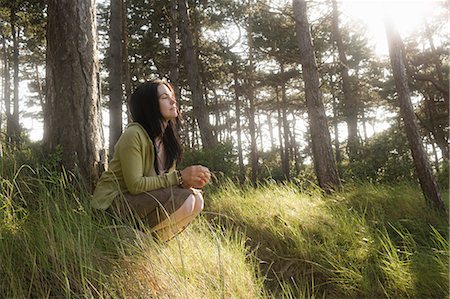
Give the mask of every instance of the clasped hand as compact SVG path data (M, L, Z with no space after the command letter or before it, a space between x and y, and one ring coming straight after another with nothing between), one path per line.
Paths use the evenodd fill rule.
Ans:
M193 166L189 166L180 172L183 182L183 187L188 188L192 187L197 188L201 188L205 186L209 182L211 178L211 174L208 168L200 165L195 165Z

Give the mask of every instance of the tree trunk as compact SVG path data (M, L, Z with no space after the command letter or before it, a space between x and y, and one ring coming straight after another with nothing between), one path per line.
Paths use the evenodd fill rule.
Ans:
M38 65L36 64L34 64L35 72L36 77L35 78L38 89L38 94L40 106L43 108L45 104L45 97L42 84L41 79L39 72Z
M10 137L13 145L16 146L18 145L20 137L19 112L19 31L16 24L17 20L16 12L14 8L11 8L10 14L11 22L11 32L13 43L13 56L12 60L13 64L13 107L12 118L10 124L12 128Z
M288 174L284 170L289 167L286 160L285 159L284 151L283 136L282 129L283 125L283 121L279 96L278 86L276 86L276 101L277 107L278 127L278 132L280 148L280 156L282 167L282 169L283 175L286 179Z
M290 144L290 137L289 139L290 133L289 126L287 118L287 102L286 89L285 84L287 83L283 80L281 87L282 111L282 118L283 124L282 122L283 127L284 145L283 172L286 179L290 178L290 157L289 153L291 145ZM280 67L280 74L283 79L284 77L284 66L281 62Z
M411 102L407 76L406 73L405 63L403 59L403 43L398 33L394 28L392 23L388 21L385 24L388 42L389 53L390 57L400 110L401 117L403 118L404 126L412 154L416 170L423 193L427 201L440 211L445 211L446 208L441 198L436 181L434 177L419 134L413 107Z
M180 29L185 51L184 59L186 66L187 75L189 84L191 90L193 111L194 117L197 121L199 127L202 144L205 149L210 149L216 146L217 142L212 132L212 128L209 122L209 112L203 97L200 76L198 63L198 56L193 44L193 40L186 4L186 0L178 0L178 7L180 19Z
M9 147L11 144L11 137L14 133L13 124L13 119L11 111L11 94L10 61L10 55L7 47L5 37L3 40L4 68L4 97L5 107L6 121L7 133L6 131L7 138L6 142Z
M54 151L60 146L62 150L62 163L68 169L77 169L81 175L87 182L87 187L92 187L92 183L98 178L98 171L100 156L101 141L99 117L99 103L97 79L98 75L98 64L96 54L97 47L95 15L95 0L49 0L48 5L46 85L47 95L44 116L45 124L44 141L49 151Z
M131 96L131 79L128 52L128 31L127 26L128 14L128 10L127 8L129 0L123 0L122 10L123 8L122 15L122 76L124 88L127 111L127 118L129 123L131 120L131 115L129 107Z
M333 78L331 75L330 83L331 87L332 101L333 113L334 133L334 137L335 157L337 165L340 165L342 160L341 155L340 147L339 134L338 107L337 98L335 94L335 81L334 83Z
M110 158L113 155L114 147L122 132L122 98L123 94L122 85L123 80L122 77L122 32L123 24L122 26L123 10L123 0L111 0L110 7L110 30L109 34L110 38L110 54L109 61L110 77L109 75L110 89L109 112L110 113L109 122L109 148Z
M251 140L251 150L250 154L252 170L252 181L253 185L257 185L256 184L258 173L258 157L256 141L255 108L254 101L254 79L253 77L254 73L253 50L253 44L252 33L253 23L252 16L250 16L247 31L247 37L249 53L249 62L248 77L247 92L247 96L249 103L249 113L248 117L249 123L249 128Z
M334 40L335 40L338 52L340 63L340 71L342 79L345 108L344 111L345 113L348 131L348 139L347 146L350 163L356 161L357 159L359 148L357 117L357 101L354 93L352 90L348 73L348 63L344 49L344 46L339 27L339 14L336 0L332 0L333 10L333 21L332 23Z
M275 148L274 143L273 127L272 120L272 116L270 110L267 114L267 120L269 129L270 147L270 151L271 151Z
M236 128L238 147L238 159L240 174L244 175L245 172L243 158L242 143L242 139L241 134L242 136L241 121L241 110L240 103L241 103L239 98L241 93L240 92L240 88L239 84L238 77L237 63L235 59L233 59L233 77L234 81L235 99L235 108L236 124Z
M311 140L315 172L318 179L319 186L327 192L331 192L333 189L340 188L340 182L333 154L327 120L320 90L319 77L309 25L306 13L306 4L305 0L293 0L294 16L302 66L303 77L305 84L305 92L310 128Z
M257 130L259 139L260 147L260 151L263 152L264 150L263 135L262 130L262 126L261 117L260 113L257 113Z
M178 60L178 56L177 33L178 24L177 9L177 0L170 0L170 9L171 21L169 29L169 36L170 46L169 50L170 54L170 80L179 99L181 95L180 93L179 82Z
M5 86L6 66L7 66L6 61L6 55L4 55L3 60L3 67L2 71L3 75L1 81L1 86L0 95L4 95ZM3 109L3 105L4 105L2 100L0 100L0 132L2 132L3 124L3 115L2 111L4 111ZM0 152L3 146L3 137L1 133L0 136ZM0 36L2 40L2 46L5 47L4 41L4 37L0 35ZM0 155L1 158L2 155Z
M292 139L291 146L293 150L294 164L295 175L297 176L300 172L300 160L298 147L296 138L296 134L297 122L295 116L293 118L293 125L292 136L291 141Z

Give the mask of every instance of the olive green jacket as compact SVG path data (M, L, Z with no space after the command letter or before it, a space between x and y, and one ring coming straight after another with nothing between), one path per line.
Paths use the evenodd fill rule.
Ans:
M175 170L176 166L175 163L165 174L157 175L154 165L155 153L153 143L146 131L139 123L130 123L119 139L114 148L114 155L109 165L109 169L103 173L95 189L91 203L93 208L106 210L119 194L128 193L134 195L148 191L179 185L178 175Z

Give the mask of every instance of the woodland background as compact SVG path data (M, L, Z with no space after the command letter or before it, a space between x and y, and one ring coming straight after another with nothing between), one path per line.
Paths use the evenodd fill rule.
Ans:
M79 155L77 163L86 163L75 146L83 139L95 141L95 152L102 151L108 143L110 153L127 120L126 102L135 86L143 80L154 78L168 78L176 88L185 122L181 136L187 149L213 151L231 163L224 163L219 159L211 159L211 169L229 174L251 177L253 182L270 176L276 179L297 177L311 166L313 158L312 142L308 129L315 124L308 119L305 85L301 69L302 59L296 34L294 17L290 3L221 1L188 3L190 10L178 2L156 3L144 1L113 2L112 6L105 2L84 4L55 2L55 25L51 26L51 9L45 1L5 1L2 10L2 112L1 125L3 146L27 146L27 131L23 129L22 117L30 117L44 121L43 145L53 151L57 144L63 145L65 165L70 167L75 152ZM320 90L328 127L320 129L329 132L335 162L344 178L391 182L415 177L405 136L389 59L375 54L363 23L339 17L339 7L327 1L308 2L315 58L320 79ZM448 155L448 70L446 28L446 2L440 2L442 14L426 20L420 31L404 39L404 58L418 129L435 173L446 176ZM88 69L91 96L84 100L97 108L95 116L81 110L79 116L71 105L82 107L83 99L62 97L65 92L52 94L57 86L81 89L83 85L76 82L76 75L81 75L83 65L73 65L77 59L94 69ZM85 11L84 19L71 18L62 23L57 20L70 17L70 12L81 5ZM107 110L108 127L103 130L101 107ZM19 95L22 84L28 84L29 93ZM52 75L49 69L60 67L66 70ZM80 127L92 122L92 129L85 131ZM97 164L100 155L91 153ZM92 43L81 51L80 44ZM46 43L46 22L50 41ZM59 125L51 124L53 117Z
M136 86L147 79L166 78L174 85L184 120L181 136L185 149L184 165L198 163L208 166L216 176L211 187L212 202L206 206L211 215L222 215L218 220L212 216L201 220L218 229L205 233L197 223L189 234L205 239L205 248L212 232L221 248L237 248L245 267L265 269L269 278L253 281L256 293L262 296L310 297L323 294L343 296L420 297L423 287L438 297L448 289L448 266L448 156L449 110L448 1L434 2L437 14L423 19L421 28L409 36L402 36L386 21L389 56L377 56L364 23L344 17L337 1L239 1L235 0L201 1L182 0L160 1L140 0L92 1L86 0L36 1L2 0L0 4L1 93L0 134L1 145L2 213L1 246L5 249L2 259L11 261L0 273L14 282L14 269L31 266L14 256L14 246L29 251L35 273L19 284L0 284L0 295L51 294L54 281L65 281L53 294L118 294L108 275L97 277L90 259L65 259L64 250L73 246L76 250L92 240L96 223L71 213L76 210L90 219L89 195L113 151L113 146L128 122L127 101ZM348 272L353 257L344 256L333 264L329 256L316 260L325 244L343 249L350 235L351 222L345 222L349 229L338 233L343 239L334 240L325 228L333 226L331 219L354 219L345 213L354 209L361 212L361 228L369 222L375 235L363 238L367 244L375 244L361 267ZM61 249L56 236L53 255L63 259L42 257L49 264L41 263L28 225L43 220L58 223L42 204L58 205L67 201L63 209L72 223L61 221L61 227L89 227L76 243ZM271 210L293 210L323 226L304 235L298 235L301 218L275 215L273 226L261 231L251 224L266 221L245 213L245 207L254 209L252 199ZM340 215L315 214L315 208L304 212L296 205L309 206L307 197L317 201L317 207L335 208L332 203L339 203ZM43 140L32 141L24 123L31 118L36 126L43 122ZM261 194L264 190L281 198L294 198L280 207L266 206ZM438 288L429 280L417 285L414 278L427 263ZM254 254L261 261L273 260L273 273L263 266L250 267L245 258ZM227 188L239 190L228 196L238 198L243 210L235 211L226 200ZM91 270L63 270L64 276L55 276L52 267L83 265ZM124 249L110 236L95 248L101 257L107 244ZM380 252L398 260L394 271L378 256ZM206 287L211 294L241 296L221 284L217 293ZM280 248L261 252L256 247L280 242ZM398 212L405 211L404 217L387 213L396 199ZM290 227L291 219L298 230L278 231L281 222ZM370 259L383 265L364 272ZM417 252L423 253L422 264L411 258ZM417 228L403 224L419 218ZM442 266L438 275L430 260ZM124 277L116 275L124 292ZM402 271L409 267L416 270L414 275ZM304 253L305 244L317 244ZM317 286L310 270L321 272L316 276ZM60 236L64 241L73 238L69 234ZM129 256L128 249L115 254ZM293 266L304 269L293 274ZM263 234L275 227L273 235ZM359 209L361 201L369 206ZM149 250L145 242L138 245ZM249 274L250 280L260 274ZM46 235L59 236L55 231Z

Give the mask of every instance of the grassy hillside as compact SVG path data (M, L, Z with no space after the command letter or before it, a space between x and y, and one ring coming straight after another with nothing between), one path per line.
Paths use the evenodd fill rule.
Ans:
M407 185L379 186L368 184L347 186L343 192L324 197L315 189L301 190L295 185L282 185L270 182L256 187L236 186L232 181L206 191L207 206L202 216L182 234L167 244L161 244L128 228L128 224L115 222L101 214L95 213L89 208L89 197L72 174L55 172L25 167L13 171L11 167L2 165L0 205L0 295L6 298L86 297L105 298L340 298L401 298L443 298L448 296L449 282L448 220L446 215L439 215L427 207L417 186Z

